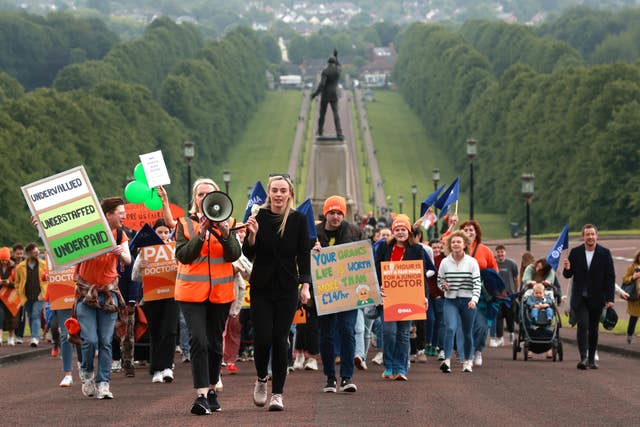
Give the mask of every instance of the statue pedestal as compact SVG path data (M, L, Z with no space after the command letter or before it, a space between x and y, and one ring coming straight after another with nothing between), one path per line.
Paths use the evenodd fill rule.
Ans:
M310 170L307 192L310 196L316 218L321 214L324 202L330 195L338 195L347 198L347 220L351 221L353 208L355 204L352 199L351 189L353 188L352 175L347 169L352 164L350 154L344 141L339 139L335 136L318 136L311 147Z

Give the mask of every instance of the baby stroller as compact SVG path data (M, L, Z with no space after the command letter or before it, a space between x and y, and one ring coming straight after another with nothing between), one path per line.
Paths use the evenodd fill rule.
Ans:
M518 335L513 342L513 360L517 360L517 353L521 351L521 343L525 362L529 357L529 351L538 354L552 351L552 361L563 361L563 352L562 343L559 336L559 330L561 326L561 322L554 294L554 288L551 286L545 286L545 295L551 303L552 316L548 317L545 310L540 310L538 315L537 322L533 320L530 308L526 303L529 296L533 294L533 288L531 286L516 294L518 330Z

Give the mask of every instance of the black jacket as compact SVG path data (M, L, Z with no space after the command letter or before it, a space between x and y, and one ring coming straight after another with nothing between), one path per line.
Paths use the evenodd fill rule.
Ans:
M585 248L584 244L572 249L569 254L570 270L563 269L563 275L566 279L573 277L573 281L571 295L571 307L578 307L584 292L586 290L589 308L595 309L604 307L605 303L614 301L615 283L615 273L613 260L610 252L608 249L596 244L593 257L590 268L587 268Z
M343 220L340 227L337 231L335 245L364 240L366 239L362 230L358 227ZM327 247L329 242L329 238L327 235L325 228L326 220L321 223L316 225L316 228L318 239L322 247Z

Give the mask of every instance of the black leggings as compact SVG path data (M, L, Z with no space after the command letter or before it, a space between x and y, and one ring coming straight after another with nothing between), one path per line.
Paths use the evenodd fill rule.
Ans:
M267 378L270 352L272 356L272 394L282 394L287 372L287 368L289 345L289 332L298 303L298 297L296 291L274 297L270 289L266 291L257 291L251 288L251 313L254 330L254 360L258 378Z
M231 302L223 304L215 304L208 301L197 303L180 301L180 305L190 333L190 351L193 382L194 388L203 388L215 385L219 379L221 364L223 357L223 333L231 304Z
M173 299L162 299L144 303L145 313L147 318L150 347L150 369L151 373L169 368L172 368L173 363L178 329L179 309L178 303Z
M581 359L588 358L588 362L594 362L595 352L597 350L598 338L598 330L600 317L602 312L602 308L597 308L589 307L587 298L582 297L578 305L575 310L577 325L577 340Z
M635 335L635 331L638 318L637 316L630 316L629 319L627 331L627 335L630 336L631 336Z
M496 321L496 335L499 339L503 337L504 329L504 324L503 319L505 319L507 324L507 328L508 332L514 332L514 306L508 307L503 302L500 306L500 310L498 313Z

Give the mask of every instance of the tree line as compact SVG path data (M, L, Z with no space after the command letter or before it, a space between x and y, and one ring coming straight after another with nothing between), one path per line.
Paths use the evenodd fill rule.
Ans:
M637 142L640 132L640 68L637 63L620 63L591 65L580 55L580 49L560 40L544 37L530 29L515 25L471 20L457 31L436 25L414 24L400 37L399 58L393 75L405 99L417 113L432 136L448 152L457 170L466 171L465 141L469 138L477 139L479 156L475 162L476 203L485 211L506 213L511 220L523 219L523 199L520 192L520 175L524 172L534 172L536 185L532 208L532 227L537 231L557 231L568 221L574 229L584 222L593 222L606 228L627 228L638 225L640 210L640 195L636 190L640 177L635 170L640 158ZM468 185L468 175L465 171L462 182Z

